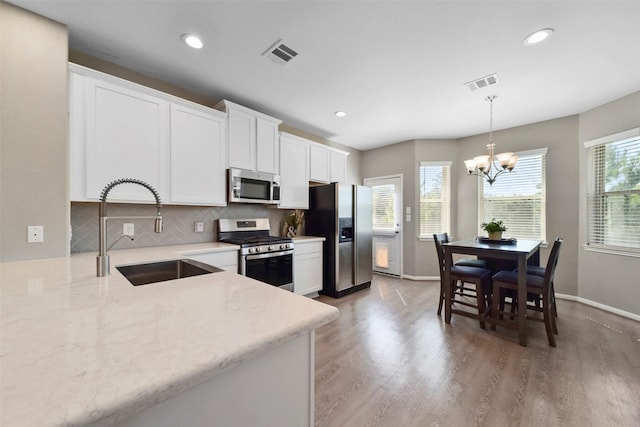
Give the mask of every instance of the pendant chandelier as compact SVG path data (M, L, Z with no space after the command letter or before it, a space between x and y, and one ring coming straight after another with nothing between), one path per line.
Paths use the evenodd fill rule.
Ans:
M508 171L511 172L515 166L519 157L510 152L502 153L494 155L495 145L493 142L492 130L493 112L493 100L497 97L494 95L485 98L490 104L490 121L489 144L487 143L488 155L477 156L472 159L463 161L470 175L483 176L491 186L495 182L498 176Z

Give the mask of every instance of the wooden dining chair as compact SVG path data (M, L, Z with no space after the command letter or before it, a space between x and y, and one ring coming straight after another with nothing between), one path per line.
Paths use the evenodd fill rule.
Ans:
M433 234L438 257L440 277L440 296L437 314L441 315L443 304L445 300L445 286L450 286L452 295L451 304L458 304L477 309L481 328L485 329L485 323L482 319L488 312L487 306L490 301L491 283L491 271L485 268L478 267L456 263L451 266L451 283L445 284L445 252L442 245L443 239L446 239L446 233ZM469 298L475 298L475 303L469 301ZM459 314L465 314L461 311L458 311ZM469 286L474 284L474 288Z
M556 318L558 317L557 312L555 293L554 284L553 279L550 284L550 291L549 289L550 297L550 306L552 313ZM527 266L527 274L530 274L542 277L544 277L546 273L546 267L542 266ZM538 307L540 307L539 302L539 298L535 298L535 302L538 303ZM554 329L554 333L558 333L557 329ZM515 271L518 272L517 268Z
M472 258L465 258L455 261L454 265L459 266L465 266L483 268L488 268L488 261L484 260ZM445 233L439 233L433 234L435 240L437 240L441 244L445 243L449 243L448 233L444 232Z
M559 257L559 254L563 239L559 238L554 242L543 276L529 273L529 268L527 271L526 282L528 299L539 299L541 307L537 304L533 305L527 304L527 309L543 312L543 319L526 318L533 320L542 320L544 323L549 343L552 347L556 346L554 334L557 334L557 328L551 302L551 285L553 281ZM513 307L517 307L518 271L501 271L492 276L493 284L493 293L491 310L493 319L503 319L505 299L507 297L511 297L512 310L509 314L513 318ZM518 328L514 321L510 326ZM495 322L490 329L495 330Z

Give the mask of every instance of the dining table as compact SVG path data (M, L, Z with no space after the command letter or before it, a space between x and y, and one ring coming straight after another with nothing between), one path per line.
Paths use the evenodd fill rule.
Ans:
M444 283L451 283L451 271L453 254L475 255L480 259L492 260L512 262L518 268L517 326L519 342L522 346L527 346L527 321L526 317L527 291L526 285L527 265L539 265L539 251L542 241L534 240L510 239L504 239L492 241L484 238L475 238L466 240L454 241L443 244L445 255ZM452 291L451 286L445 286L445 323L450 324L452 312L456 312L452 307ZM487 318L483 320L497 323L497 319ZM479 316L485 316L487 313L479 313Z

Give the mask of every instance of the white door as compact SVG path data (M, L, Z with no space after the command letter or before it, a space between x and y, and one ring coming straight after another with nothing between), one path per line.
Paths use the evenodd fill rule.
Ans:
M402 233L401 211L402 207L402 175L385 177L369 178L364 181L365 185L372 188L373 198L373 271L399 276L401 275L402 257L401 249Z

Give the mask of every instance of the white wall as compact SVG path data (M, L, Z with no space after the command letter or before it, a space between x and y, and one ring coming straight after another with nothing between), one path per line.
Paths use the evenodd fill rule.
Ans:
M584 251L583 247L586 243L586 166L584 142L640 126L640 91L629 95L584 113L580 115L579 126L579 138L577 150L580 154L580 173L579 256L578 296L585 299L619 309L633 314L640 315L640 258Z

